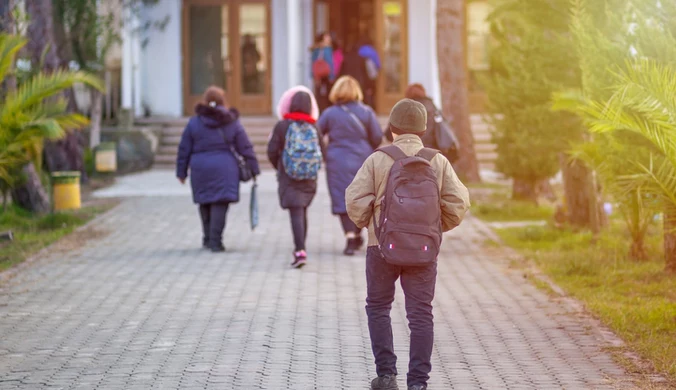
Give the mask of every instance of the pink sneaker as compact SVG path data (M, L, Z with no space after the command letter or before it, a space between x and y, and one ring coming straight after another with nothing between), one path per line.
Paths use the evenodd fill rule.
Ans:
M294 260L292 264L290 265L294 268L301 268L306 264L307 260L307 254L305 250L300 250L302 251L295 252L294 255Z

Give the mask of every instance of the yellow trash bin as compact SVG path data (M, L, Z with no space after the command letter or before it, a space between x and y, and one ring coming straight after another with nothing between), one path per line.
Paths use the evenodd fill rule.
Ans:
M112 142L106 142L100 144L96 147L95 156L95 167L97 172L116 172L117 168L116 143Z
M81 205L80 178L80 172L73 171L52 172L53 192L53 202L54 210L56 211L72 209L79 209Z

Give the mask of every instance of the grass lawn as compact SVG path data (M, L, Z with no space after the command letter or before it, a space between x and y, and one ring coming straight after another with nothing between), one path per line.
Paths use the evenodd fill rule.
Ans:
M627 344L629 348L638 353L652 364L655 371L663 373L676 385L676 275L665 275L660 226L653 226L647 244L650 260L641 262L629 260L627 254L629 250L630 238L619 221L614 221L611 227L595 241L589 233L577 233L548 226L500 229L496 231L505 243L521 252L569 294L585 304L587 309L618 334Z
M472 185L468 186L472 205L470 210L471 214L488 222L511 222L552 220L554 213L554 205L547 202L543 202L539 205L535 205L530 202L518 201L510 199L510 187L500 184L489 184Z
M14 242L0 242L0 271L3 271L25 260L33 254L64 236L72 232L78 227L84 224L99 214L109 209L112 205L98 205L83 208L78 211L57 213L41 216L35 216L19 208L9 206L5 212L0 207L0 232L11 230L14 235Z

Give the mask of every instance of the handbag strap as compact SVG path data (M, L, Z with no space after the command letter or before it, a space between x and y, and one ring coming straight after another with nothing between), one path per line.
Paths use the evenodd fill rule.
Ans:
M347 113L363 132L366 137L368 138L368 132L365 127L362 121L348 108L344 105L340 105L341 108Z
M238 153L233 143L229 141L226 135L224 130L221 128L218 130L220 131L224 141L229 149L230 151L237 160L244 160L243 155L242 157L240 153Z

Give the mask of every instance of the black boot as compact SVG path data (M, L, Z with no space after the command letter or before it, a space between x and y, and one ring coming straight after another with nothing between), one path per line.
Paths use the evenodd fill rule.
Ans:
M357 242L357 238L349 238L348 240L347 238L346 246L343 253L347 256L353 256L358 248Z
M356 239L356 243L357 249L361 249L362 248L364 244L364 240L362 236L360 235L358 235Z

